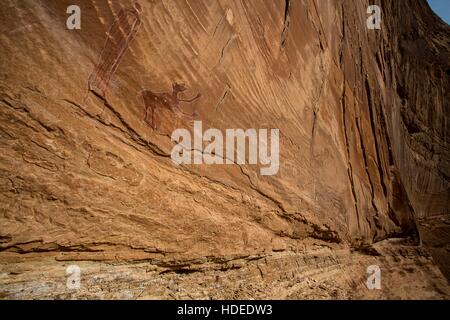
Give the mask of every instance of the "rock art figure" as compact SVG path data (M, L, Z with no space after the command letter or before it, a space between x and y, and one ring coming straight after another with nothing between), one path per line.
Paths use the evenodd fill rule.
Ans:
M135 37L141 24L141 20L140 15L142 11L142 7L136 2L132 8L121 9L118 14L107 33L107 37L98 62L95 68L89 77L88 84L89 90L94 91L103 96L106 95L111 78L117 69L130 43Z
M155 121L155 111L159 108L164 109L168 109L172 112L179 116L184 117L190 119L195 119L198 115L195 110L192 114L184 112L181 106L180 107L180 102L184 102L188 103L192 102L201 97L201 95L199 92L194 98L188 99L182 99L178 98L179 93L183 92L187 89L184 83L174 83L172 93L155 93L149 90L142 91L142 95L144 103L145 109L145 116L144 120L154 129L157 129L157 125Z

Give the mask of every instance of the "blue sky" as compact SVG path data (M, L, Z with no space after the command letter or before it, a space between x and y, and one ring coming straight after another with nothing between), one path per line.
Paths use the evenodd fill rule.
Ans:
M450 24L450 0L428 0L428 2L430 6L434 11L436 13L445 21L449 24Z

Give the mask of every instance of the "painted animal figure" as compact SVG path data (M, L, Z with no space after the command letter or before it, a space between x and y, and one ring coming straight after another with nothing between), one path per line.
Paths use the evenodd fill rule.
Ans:
M190 103L201 97L201 95L199 92L194 98L188 99L181 99L178 97L180 93L185 91L187 89L184 83L174 83L172 87L172 93L155 93L149 90L142 91L142 96L144 101L145 111L145 116L144 120L154 129L157 129L157 125L155 119L155 111L160 108L163 109L168 109L172 112L179 116L184 117L190 119L195 119L198 115L196 111L192 113L184 112L180 102Z

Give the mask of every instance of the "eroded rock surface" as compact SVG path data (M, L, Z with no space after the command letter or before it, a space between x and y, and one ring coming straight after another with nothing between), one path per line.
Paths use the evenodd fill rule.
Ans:
M292 1L139 1L77 1L82 13L82 30L66 29L67 8L74 1L10 1L3 3L1 12L0 67L0 211L0 288L2 297L193 298L448 298L448 284L434 263L448 274L448 252L445 228L422 231L437 224L420 225L427 219L438 216L448 221L450 197L449 180L449 73L450 27L436 18L424 1ZM192 120L202 120L204 130L211 128L280 128L280 169L277 175L261 177L259 165L174 165L170 159L172 131L177 128L192 130ZM80 265L90 286L74 293L65 288L65 267L72 262ZM366 267L379 263L389 283L376 293L365 288ZM382 29L369 30L366 26L368 4L378 4L382 9ZM391 238L403 238L402 244L392 243ZM318 251L320 258L306 258ZM147 288L156 281L155 292ZM375 249L377 256L366 256Z

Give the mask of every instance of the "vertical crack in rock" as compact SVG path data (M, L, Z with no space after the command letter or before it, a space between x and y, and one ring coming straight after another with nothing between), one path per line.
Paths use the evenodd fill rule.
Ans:
M378 223L378 218L379 214L378 209L375 202L375 195L374 186L371 175L370 175L368 159L366 147L363 138L363 132L361 132L360 123L360 118L356 117L358 118L355 118L355 122L358 133L362 156L363 157L364 165L365 170L368 181L370 193L371 195L371 204L373 208L375 211L375 215L374 220L377 226L377 227L381 229L381 227ZM368 221L370 226L370 221ZM367 219L367 214L366 217Z
M220 57L218 61L213 68L214 69L218 67L222 62L224 58L225 52L231 43L237 36L234 33L233 36L232 34L228 40L227 40L226 44L222 47Z
M231 88L227 83L225 91L218 102L216 104L214 108L214 109L216 112L218 111L220 107L226 99L231 90Z
M377 123L375 123L375 119L374 114L379 115L372 97L368 80L367 77L365 81L366 94L368 102L370 121L372 131L374 139L377 164L379 175L380 182L382 187L384 196L387 197L388 195L387 188L383 171L383 167L385 166L385 163L381 161L380 153L383 151L380 148L379 137L378 139L379 132L375 132L379 122L379 118L377 116Z
M291 0L285 0L284 11L283 29L281 35L281 48L284 48L287 42L288 34L289 33L290 21Z
M326 37L325 30L323 26L322 20L319 14L319 11L317 7L316 0L312 0L316 14L318 20L320 25L319 36L320 45L322 50L324 50L324 45L323 47L322 41L324 41L326 45L327 49L328 47L328 42Z
M344 5L342 3L342 34L340 43L339 56L339 65L342 70L344 70L343 75L341 94L340 100L342 119L342 129L344 133L344 140L347 159L347 174L354 205L356 215L358 230L362 229L361 228L360 223L360 216L358 204L358 200L354 184L353 177L353 173L351 161L350 150L350 146L349 146L347 129L346 110L347 105L346 102L346 92L347 88L345 70L344 51L344 47L345 43L344 41L346 32L345 15Z
M212 35L211 38L214 38L218 30L220 25L221 25L224 20L226 16L226 14L222 15L215 27Z
M358 201L353 179L353 173L350 154L350 147L348 141L346 114L346 110L345 93L346 89L345 78L344 79L343 90L341 98L342 114L343 127L345 146L346 146L347 164L348 168L347 169L347 173L350 184L352 196L354 201L354 204L358 227L360 230L360 215L358 205Z

